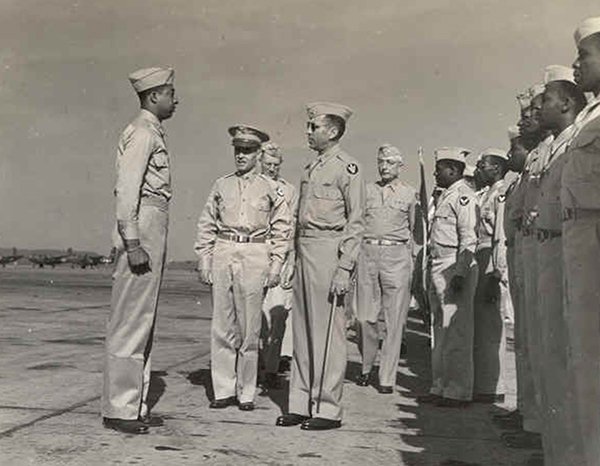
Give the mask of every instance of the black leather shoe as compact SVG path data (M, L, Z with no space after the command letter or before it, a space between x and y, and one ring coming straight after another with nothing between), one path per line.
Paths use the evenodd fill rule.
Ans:
M226 398L220 399L216 399L210 402L209 408L212 409L222 409L237 404L237 400L234 396Z
M137 419L145 425L149 427L160 427L164 425L164 421L162 417L153 415L145 415L147 416L140 417Z
M391 386L380 386L378 389L379 393L384 394L392 394L393 392L393 387Z
M301 430L328 430L335 429L341 427L341 420L334 420L316 417L309 419L305 420L301 425Z
M544 458L543 454L533 454L533 455L529 457L526 463L526 466L544 466Z
M434 404L438 407L449 408L464 408L468 406L469 402L470 401L463 400L459 400L446 398L442 398Z
M499 403L504 403L505 398L505 394L477 394L473 396L473 402L477 403L492 404Z
M420 404L434 404L440 401L441 397L438 395L432 394L430 393L425 395L421 395L416 398L416 401Z
M507 414L500 415L496 415L492 417L492 421L498 426L503 429L508 430L523 430L523 421L522 417L519 412L515 410Z
M521 449L535 449L540 450L542 447L541 434L533 433L525 431L519 432L506 432L501 435L502 440L505 445L510 448Z
M253 411L255 408L255 406L253 402L242 402L244 403L240 403L238 407L240 411Z
M362 374L357 377L356 381L356 385L363 387L368 387L371 383L371 374L369 373L367 374Z
M309 417L293 413L288 413L282 415L277 418L276 422L276 426L280 426L284 427L300 425L307 420L310 419Z
M113 418L109 418L103 417L103 423L104 427L128 434L140 435L148 433L148 426L144 424L138 420L128 420Z

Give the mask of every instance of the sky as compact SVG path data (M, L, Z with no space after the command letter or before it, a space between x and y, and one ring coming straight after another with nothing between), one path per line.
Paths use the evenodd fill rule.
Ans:
M506 129L519 118L515 95L543 79L543 68L550 64L571 65L575 55L573 31L583 18L600 15L597 0L560 1L470 0L421 0L415 3L392 0L107 0L96 2L57 0L1 0L0 11L0 247L57 248L109 252L114 219L115 157L119 134L140 109L127 75L139 68L170 65L176 69L175 87L180 101L176 114L165 123L173 166L174 196L170 211L169 260L192 259L196 222L215 179L233 171L233 155L227 128L241 122L266 130L284 150L283 177L298 184L303 165L313 156L305 142L306 103L317 101L340 102L355 110L341 145L360 162L366 181L376 181L376 148L386 141L399 147L406 159L401 179L418 187L418 147L423 146L429 189L432 184L432 151L439 146L456 145L472 149L471 161L486 147L508 148Z

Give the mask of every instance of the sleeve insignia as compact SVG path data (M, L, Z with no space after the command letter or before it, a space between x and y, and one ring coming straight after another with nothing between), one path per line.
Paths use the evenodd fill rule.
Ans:
M276 188L276 192L278 195L283 197L284 196L284 192L281 186L279 186Z
M357 174L359 170L357 164L353 163L349 163L346 168L348 173L352 175L353 175Z
M501 203L505 202L506 198L506 195L504 194L500 194L498 197L498 202Z
M459 204L462 206L466 206L469 204L470 200L468 196L461 196L459 199Z

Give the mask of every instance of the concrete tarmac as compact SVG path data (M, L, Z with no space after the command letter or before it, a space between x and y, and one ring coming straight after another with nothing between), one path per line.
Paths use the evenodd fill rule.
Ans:
M395 394L382 396L372 387L360 388L353 381L360 371L360 359L355 342L348 341L350 359L343 399L345 413L342 428L325 432L305 432L296 427L283 428L273 425L287 402L287 374L282 375L283 388L260 393L255 411L246 413L232 407L222 410L207 409L212 395L209 369L211 301L207 290L199 285L192 271L167 271L160 301L150 393L151 412L164 416L166 425L141 436L124 435L102 427L99 406L101 388L104 329L110 308L111 267L94 270L71 269L63 266L52 269L34 269L23 265L0 268L0 466L40 465L170 465L343 465L382 464L415 466L460 465L523 465L533 451L505 449L500 439L501 432L491 421L490 414L515 408L513 353L508 364L510 392L504 405L496 406L473 404L464 409L446 409L417 404L414 397L426 392L429 382L429 344L426 330L416 315L409 318L408 355L400 363Z

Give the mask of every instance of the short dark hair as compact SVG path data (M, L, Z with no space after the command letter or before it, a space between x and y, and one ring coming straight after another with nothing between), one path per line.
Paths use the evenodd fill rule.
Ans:
M584 92L576 85L571 82L562 80L557 82L559 83L558 89L560 93L562 98L569 99L573 101L575 105L575 114L577 114L586 106L587 102Z
M345 132L346 128L346 122L341 116L328 114L324 116L328 124L334 126L338 130L338 134L334 140L337 141L341 139Z
M161 93L167 86L168 85L161 85L144 90L138 93L138 96L141 104L144 104L149 97L153 92Z
M465 163L460 162L456 160L448 159L443 159L438 162L443 165L444 164L451 167L455 170L462 176L466 167Z

